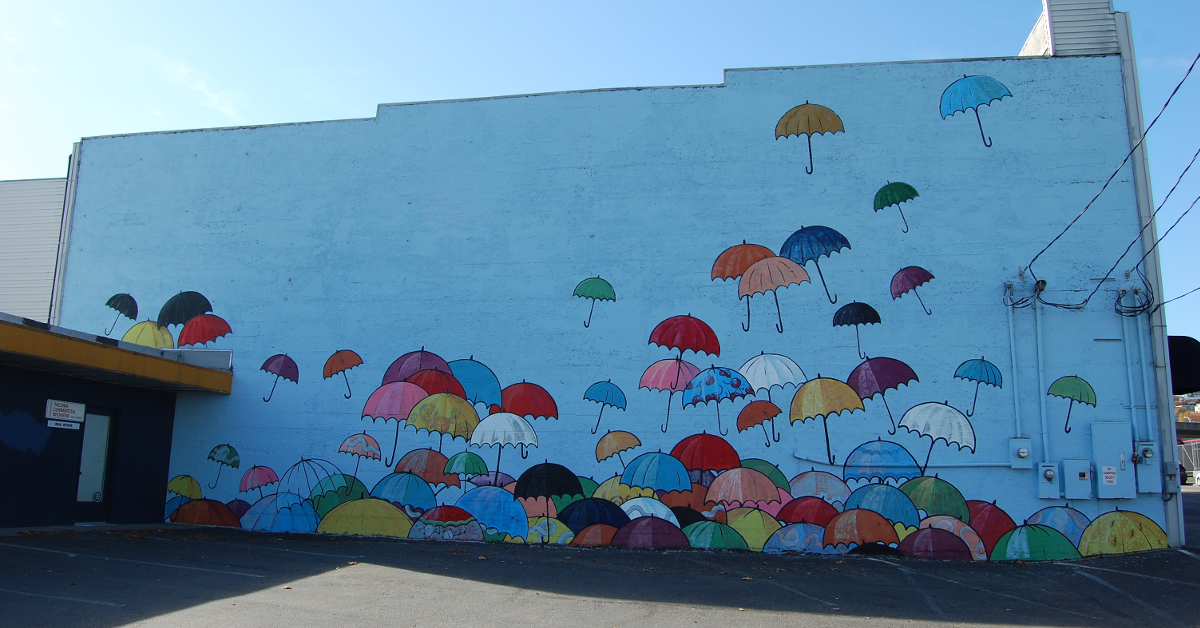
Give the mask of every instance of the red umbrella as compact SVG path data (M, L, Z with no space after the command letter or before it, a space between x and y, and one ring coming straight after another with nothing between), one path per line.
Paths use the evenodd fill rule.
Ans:
M441 393L451 393L465 399L466 395L464 388L453 375L434 369L429 369L415 372L404 381L418 385L430 395Z
M990 555L995 545L1003 535L1017 527L1015 523L1010 516L993 503L973 500L966 501L970 514L968 522L984 542L988 554Z
M772 250L758 244L747 244L744 239L742 244L729 247L718 256L713 265L711 275L712 280L720 279L724 280L740 278L752 265L763 259L776 256Z
M232 333L229 325L224 319L212 314L202 314L192 318L185 324L178 337L178 347L197 344L205 344L218 338Z
M345 372L359 365L363 364L361 357L355 352L351 350L338 350L328 358L323 369L323 377L327 379L340 373L343 374L348 393L343 396L347 399L351 398L352 392Z
M888 433L894 435L896 431L896 424L886 400L885 390L890 389L897 389L901 385L906 385L914 381L919 381L917 375L907 364L891 358L881 357L866 360L852 371L846 382L858 395L861 399L865 400L879 394L892 421L892 428Z
M715 333L706 323L690 315L674 316L659 323L651 333L648 344L655 344L668 349L679 349L681 359L684 352L689 351L696 353L706 353L713 356L720 356L720 343Z
M831 519L839 514L837 509L819 497L805 496L794 499L783 506L776 516L777 520L784 523L811 523L825 528Z
M908 535L898 546L899 551L906 556L912 558L924 558L944 560L972 560L971 551L963 540L953 533L939 528L924 528Z
M425 351L423 347L419 350L407 353L401 356L390 365L383 376L382 384L403 381L418 371L430 369L441 371L449 374L453 374L447 362L434 353Z
M911 290L916 297L927 315L932 315L931 310L925 306L916 289L934 278L930 272L918 266L909 266L898 271L891 280L890 289L893 300L900 298L905 293Z
M243 476L240 483L240 492L247 492L251 490L258 489L260 493L260 499L262 496L261 487L279 482L278 476L271 468L264 466L252 466Z
M554 419L558 419L558 410L555 402L548 392L539 385L522 381L521 383L511 385L503 389L501 407L502 411L511 413L523 417Z
M739 432L747 430L755 426L762 425L766 439L766 446L770 448L772 440L779 443L780 437L774 429L774 418L782 413L781 409L770 401L758 400L750 403L740 411L737 421L737 428ZM771 421L773 434L767 432L765 422Z
M433 485L444 484L448 486L460 486L460 481L457 474L448 474L443 471L448 463L448 458L439 452L427 448L413 450L404 455L397 463L395 467L395 473L410 473Z
M669 390L667 417L661 430L666 433L669 422L670 403L674 393L684 391L688 384L700 371L698 367L679 358L671 358L657 361L647 368L639 381L639 388L647 388L653 391Z
M259 369L277 376L270 393L267 398L263 398L264 402L269 402L273 395L274 389L281 377L298 384L298 367L294 360L285 354L277 354L267 359Z
M241 523L227 505L218 501L207 499L198 499L183 504L171 514L170 520L175 523L195 525L232 527L241 528Z
M718 436L704 433L688 437L679 442L671 451L671 455L681 461L686 469L690 471L709 471L720 472L739 467L741 462L736 450L726 441Z

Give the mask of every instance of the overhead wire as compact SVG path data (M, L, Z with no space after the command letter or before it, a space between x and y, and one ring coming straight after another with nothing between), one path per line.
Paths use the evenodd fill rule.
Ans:
M1168 304L1172 302L1183 298L1199 291L1200 291L1200 286L1199 286L1187 292L1172 298L1164 301L1157 305L1154 309L1155 310L1159 309Z

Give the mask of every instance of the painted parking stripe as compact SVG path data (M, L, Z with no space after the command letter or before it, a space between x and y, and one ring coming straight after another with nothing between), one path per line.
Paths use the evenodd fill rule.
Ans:
M106 602L94 600L90 600L79 598L34 593L23 591L0 588L0 593L6 593L33 597L44 598L68 601L91 604L102 605L112 607L123 607L123 604Z
M1097 567L1086 565L1082 565L1067 563L1060 563L1064 566L1079 569L1084 569L1114 573L1159 581L1173 584L1189 586L1200 586L1200 583L1181 581L1137 573Z
M1082 571L1076 571L1077 574L1093 581L1131 600L1161 618L1169 624L1183 626L1175 618L1163 612L1156 607L1112 584L1095 575Z
M365 555L341 555L298 550L289 549L249 544L243 544L227 542L202 540L188 539L189 542L195 542L224 545L246 549L256 549L269 552L281 552L348 559L365 558ZM160 537L148 537L145 538L159 541L176 542L176 539L172 539Z
M233 575L245 577L264 578L264 575L250 573L238 571L222 570L147 561L102 556L33 547L16 544L0 543L0 546L9 547L33 551L50 553L74 557L79 557L110 561L157 566L169 568Z

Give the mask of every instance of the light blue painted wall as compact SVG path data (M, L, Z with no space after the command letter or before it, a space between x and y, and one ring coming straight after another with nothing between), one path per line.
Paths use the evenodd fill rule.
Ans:
M1002 286L1085 205L1129 149L1118 57L907 63L729 71L723 86L614 90L380 107L377 119L88 139L84 145L61 324L100 331L112 320L104 302L113 292L132 292L148 316L179 290L200 290L235 330L214 346L234 351L235 376L232 396L179 395L171 470L206 480L217 470L204 456L218 442L235 444L243 462L283 470L303 456L326 458L350 469L355 461L335 451L343 438L365 428L390 451L394 426L360 422L362 404L394 358L423 346L449 360L473 356L495 370L503 386L524 380L544 385L559 403L559 421L534 420L542 445L525 461L507 451L502 470L513 474L545 458L602 481L621 466L594 460L596 404L581 399L590 383L608 378L625 389L628 411L606 410L604 428L633 430L645 445L635 453L669 449L688 434L717 429L714 407L674 408L670 434L659 433L667 394L637 389L643 368L673 353L646 343L652 327L671 315L689 313L709 323L721 338L722 356L693 361L735 367L762 351L788 354L809 373L844 379L858 363L852 329L830 326L836 307L855 299L875 306L884 324L861 329L866 352L907 361L922 381L886 395L897 417L920 401L947 401L965 409L975 388L951 375L961 361L984 354L1004 372L1006 388L982 390L974 419L977 453L936 446L931 472L954 483L968 499L997 500L1018 522L1053 501L1036 499L1034 471L936 468L939 463L1006 462L1014 428L1006 309L1000 304ZM1047 400L1053 458L1090 457L1089 421L1130 419L1123 345L1094 338L1122 338L1112 290L1104 290L1085 311L1048 310L1045 315L1046 383L1076 373L1093 383L1100 406L1075 408L1072 435L1062 433L1066 401ZM709 281L712 262L727 247L745 240L776 250L795 229L816 223L842 231L853 246L820 264L839 305L828 303L818 282L780 291L786 333L775 332L770 297L754 297L754 327L746 334L736 284ZM1132 239L1139 227L1128 166L1083 219L1037 265L1052 298L1078 300ZM820 423L790 424L779 418L784 441L766 450L760 429L727 437L742 456L771 459L790 477L813 466L792 456L824 456ZM995 77L1014 94L980 111L994 148L984 148L970 112L942 120L937 109L942 89L967 73ZM775 139L773 130L782 113L807 100L829 106L845 121L846 133L812 138L816 172L809 177L804 138ZM1040 460L1039 403L1032 309L1016 312L1023 425ZM877 397L862 411L829 419L832 446L840 459L864 441L886 436L889 420ZM933 314L927 317L910 294L894 302L887 291L892 274L908 264L928 268L937 278L920 290ZM904 206L912 231L903 235L896 210L872 211L875 191L888 180L912 183L922 196ZM367 363L349 373L356 395L345 401L341 379L321 380L324 358L339 348L355 349ZM590 330L582 326L589 303L570 295L580 279L598 274L613 283L619 300L599 303ZM300 385L282 382L270 404L262 401L274 378L257 369L267 356L287 352L301 367ZM1162 500L1154 494L1131 502L1071 503L1090 517L1119 505L1163 522ZM922 460L929 441L903 431L893 438ZM435 438L401 431L400 451L437 443ZM365 461L359 474L369 487L386 472L380 463ZM237 497L235 480L225 479L213 494L223 501ZM731 425L744 401L722 404L723 423ZM772 395L786 409L792 390Z

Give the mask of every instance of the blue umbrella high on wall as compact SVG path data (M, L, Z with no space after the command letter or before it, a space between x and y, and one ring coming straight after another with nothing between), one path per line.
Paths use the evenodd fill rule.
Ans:
M959 365L954 374L954 378L977 382L971 410L965 413L968 417L973 416L977 403L979 387L984 384L1002 389L1002 376L1000 370L993 364L982 357L981 358L968 360Z
M942 120L957 113L972 110L975 114L983 143L987 148L992 146L991 138L984 134L978 111L979 106L987 105L1006 96L1012 97L1011 92L1002 84L994 78L980 75L972 76L965 76L957 80L945 89L941 97L940 106L940 112Z
M590 433L597 434L605 405L625 410L627 402L623 391L609 380L602 382L597 382L591 385L584 394L583 399L601 404L596 426Z
M716 402L718 430L722 435L728 434L728 430L722 430L720 422L720 402L724 400L732 401L740 397L753 396L754 392L747 380L742 374L731 368L713 366L698 373L687 385L683 393L683 407L698 404L706 404L711 401Z
M811 260L815 266L830 303L837 303L836 295L831 296L819 265L819 258L839 251L844 248L851 248L850 244L844 236L836 230L823 226L810 226L801 228L789 236L781 248L779 256L786 257L802 267Z

